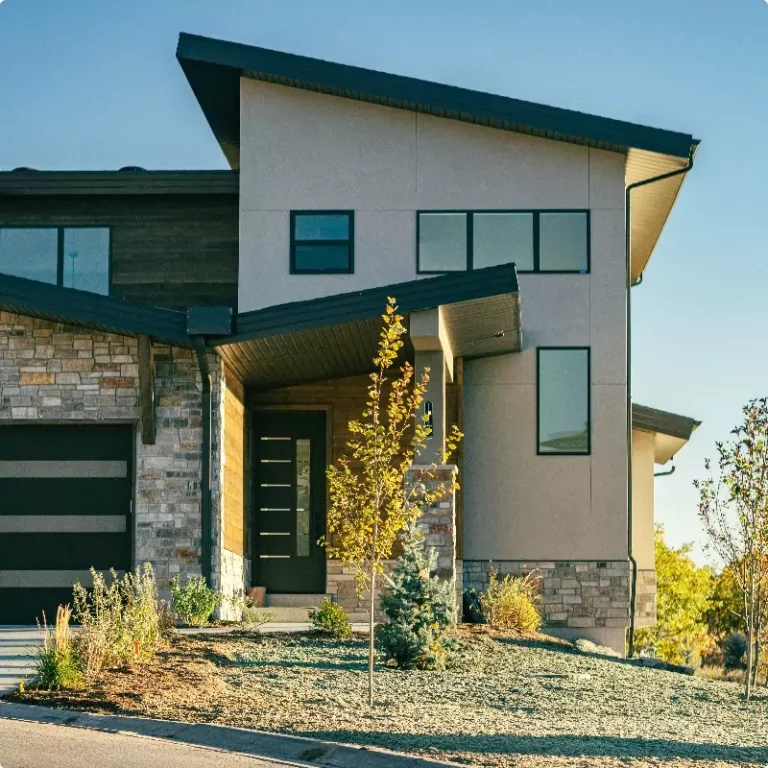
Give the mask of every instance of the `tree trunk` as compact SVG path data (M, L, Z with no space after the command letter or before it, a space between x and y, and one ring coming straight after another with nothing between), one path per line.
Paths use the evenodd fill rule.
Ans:
M369 651L368 700L369 706L373 706L374 661L375 649L374 635L375 621L375 599L376 577L376 570L375 565L371 568L370 591L370 605L369 628Z
M752 687L753 689L757 687L757 679L761 649L761 646L759 636L759 629L756 633L753 668L752 679Z
M754 552L750 552L749 576L748 597L747 636L748 647L747 648L747 667L745 677L745 698L750 701L752 690L752 674L754 662L754 647L755 593L755 585L754 581L755 573Z

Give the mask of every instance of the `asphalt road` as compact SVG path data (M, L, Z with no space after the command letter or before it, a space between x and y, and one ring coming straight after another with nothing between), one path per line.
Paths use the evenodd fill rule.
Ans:
M0 767L5 768L210 768L270 768L285 766L286 762L279 762L135 736L99 732L78 728L5 719L0 719Z

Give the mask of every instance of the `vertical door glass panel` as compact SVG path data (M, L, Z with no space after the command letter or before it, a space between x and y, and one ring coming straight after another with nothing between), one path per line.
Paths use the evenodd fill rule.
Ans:
M530 271L534 269L533 224L533 213L475 213L473 217L473 268L477 269L514 262L520 271Z
M63 286L105 295L109 294L109 228L65 228L64 233L63 264Z
M311 516L310 469L310 439L296 439L296 551L298 557L307 557L310 553L310 522Z
M419 218L419 270L427 272L439 272L462 271L467 269L467 213L420 213Z
M589 350L585 348L567 349L540 349L538 369L538 427L539 453L554 454L588 454L590 450L589 395L590 378L589 363Z
M541 213L539 221L539 271L587 272L588 268L587 213L583 212Z
M54 228L2 228L0 232L0 273L48 283L56 284L58 275L58 230Z

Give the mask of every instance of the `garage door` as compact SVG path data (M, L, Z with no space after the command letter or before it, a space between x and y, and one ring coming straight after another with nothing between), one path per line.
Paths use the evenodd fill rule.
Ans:
M133 430L131 426L28 426L0 425L0 624L33 624L44 609L50 622L55 617L57 604L72 603L72 583L76 579L89 584L88 568L125 570L131 567L132 523L131 519Z

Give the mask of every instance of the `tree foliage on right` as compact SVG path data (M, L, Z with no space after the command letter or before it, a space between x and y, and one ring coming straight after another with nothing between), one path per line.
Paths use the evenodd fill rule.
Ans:
M708 459L705 466L710 476L694 483L699 492L699 513L708 537L708 546L730 570L739 599L739 607L748 642L745 682L745 696L750 699L759 661L764 598L768 591L768 397L751 400L742 410L743 422L731 431L730 441L716 443L718 459L714 467Z

